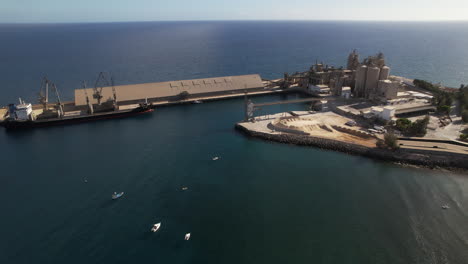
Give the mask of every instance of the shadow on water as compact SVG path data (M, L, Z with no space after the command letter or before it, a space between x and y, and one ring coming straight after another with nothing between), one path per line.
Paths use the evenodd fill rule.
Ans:
M28 137L33 133L34 129L30 128L12 129L8 129L4 128L5 134L5 135L11 139L21 139L25 137Z
M151 113L144 113L146 114L141 114L133 116L106 119L94 120L90 120L79 122L74 123L58 124L53 124L44 126L36 127L29 127L9 129L4 128L5 130L5 134L9 137L13 138L17 138L25 136L29 136L33 133L38 130L45 131L51 131L59 129L63 129L63 127L69 127L73 126L75 127L87 125L91 124L106 123L135 119L136 120L146 120L152 117Z

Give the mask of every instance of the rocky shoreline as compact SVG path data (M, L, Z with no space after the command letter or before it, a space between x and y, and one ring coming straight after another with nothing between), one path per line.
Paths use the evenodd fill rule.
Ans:
M441 154L432 152L428 153L405 150L400 149L395 151L367 147L335 140L316 137L306 135L286 134L272 134L249 130L241 125L236 124L236 129L248 136L270 141L289 144L305 146L311 146L323 149L332 150L354 155L358 155L382 161L386 161L401 164L408 164L432 168L461 169L468 170L468 155Z

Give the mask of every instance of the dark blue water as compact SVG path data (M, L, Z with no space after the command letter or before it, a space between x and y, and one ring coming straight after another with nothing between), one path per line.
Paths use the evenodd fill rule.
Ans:
M350 263L468 263L468 179L466 174L403 167L339 153L309 148L270 143L245 137L233 130L234 123L243 117L243 99L237 99L203 104L160 108L150 116L12 133L0 132L0 158L2 165L0 176L0 263ZM168 22L154 23L43 25L0 25L0 74L2 81L0 103L5 104L20 96L33 100L40 77L45 73L58 84L65 98L71 99L81 80L92 81L100 70L111 71L119 84L146 82L253 73L259 73L265 78L278 78L283 73L303 70L318 58L336 65L344 65L348 51L354 48L367 55L380 51L385 52L394 74L437 81L453 86L467 81L468 59L468 23L376 23L270 22ZM304 105L281 105L262 110L268 112L304 109ZM258 101L282 100L295 95L254 98ZM125 197L113 202L109 196L115 191L125 191ZM154 235L149 230L155 222L163 222L160 231ZM192 232L192 239L187 242L182 239L187 232ZM441 204L450 204L451 210L441 210ZM221 156L219 161L211 161L212 156Z

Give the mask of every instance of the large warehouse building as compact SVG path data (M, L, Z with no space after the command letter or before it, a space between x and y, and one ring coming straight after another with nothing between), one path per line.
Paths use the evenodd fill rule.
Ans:
M114 86L116 93L117 101L127 103L138 103L148 99L149 102L153 102L176 99L181 93L186 92L192 97L212 96L225 94L249 92L263 90L264 88L261 77L256 73L251 75L231 76L189 80L149 83ZM75 106L82 106L87 105L86 96L92 104L97 104L97 100L93 96L94 91L90 88L85 89L75 89ZM106 101L113 98L113 94L112 87L104 87L102 90L102 101Z

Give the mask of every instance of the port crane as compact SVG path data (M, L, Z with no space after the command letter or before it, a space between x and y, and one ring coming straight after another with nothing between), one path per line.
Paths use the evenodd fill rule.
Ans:
M113 103L115 107L117 103L117 101L116 90L115 90L113 78L112 77L109 73L105 72L100 72L97 79L95 83L94 89L93 98L97 100L98 105L101 105L102 100L103 96L102 92L104 87L111 87L113 95Z
M39 95L39 103L44 106L43 107L44 111L46 111L47 110L48 100L49 84L51 83L46 76L44 76L41 81L41 83Z
M88 108L88 114L92 114L94 113L94 109L92 104L89 99L88 93L87 92L87 88L86 81L83 81L82 83L82 87L86 97L86 101Z
M62 104L58 90L55 84L56 83L52 83L52 90L56 92L55 93L57 98L57 103L56 107L58 114L59 117L63 117L64 113L63 104Z
M47 113L52 111L48 109L49 97L49 87L54 91L57 99L57 103L55 107L56 108L58 117L62 117L64 112L63 105L61 101L59 93L57 88L55 84L48 79L45 75L41 81L41 85L39 95L39 103L42 104L43 108L43 113Z

